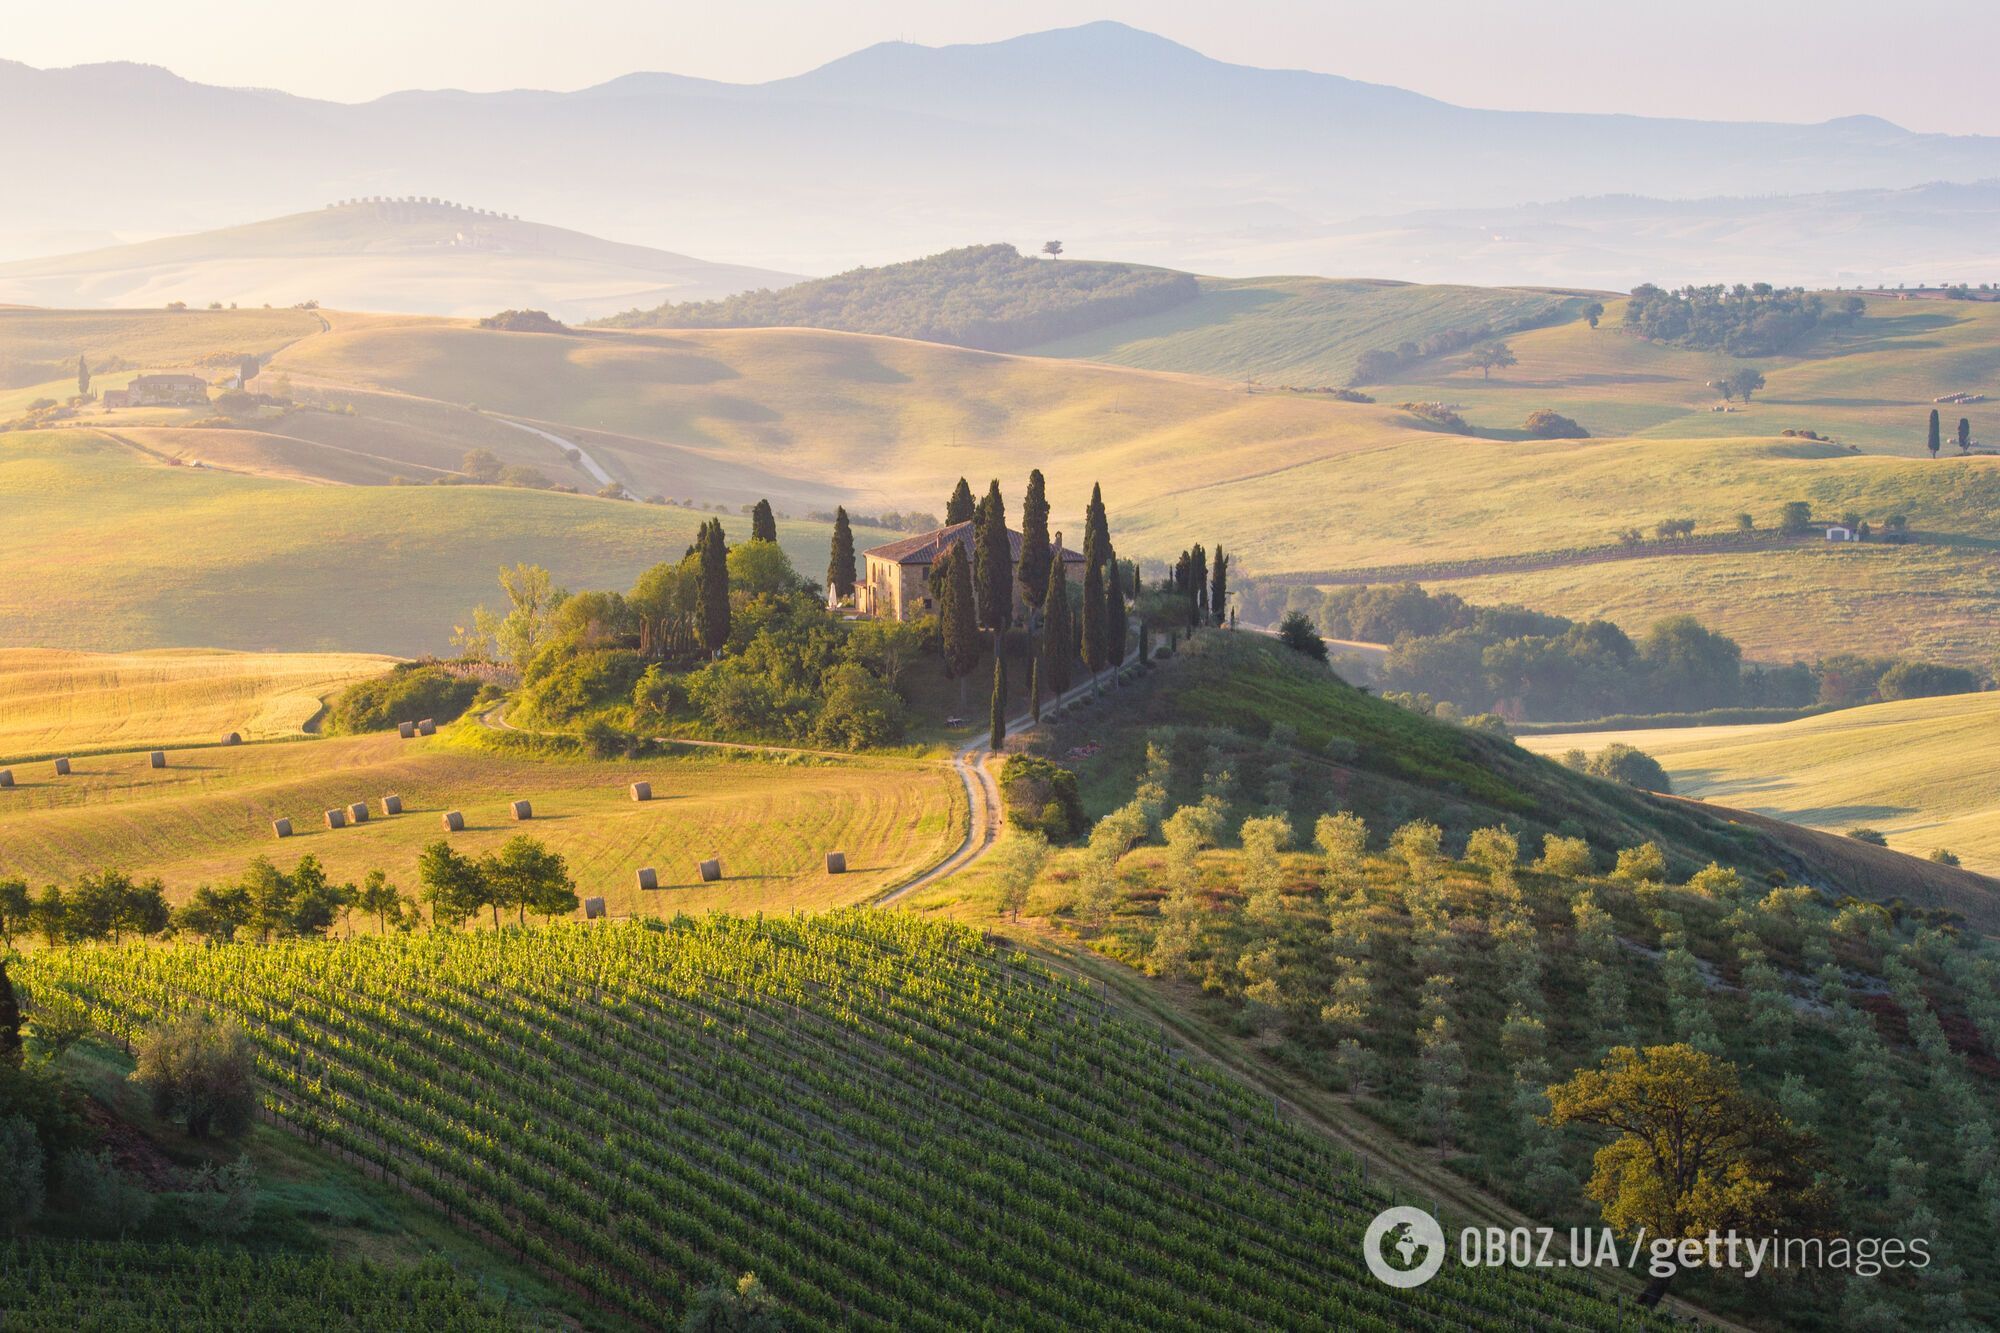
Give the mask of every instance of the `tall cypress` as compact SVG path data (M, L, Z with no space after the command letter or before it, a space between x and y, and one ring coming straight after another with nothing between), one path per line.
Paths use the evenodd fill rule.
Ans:
M1048 522L1050 509L1047 499L1043 474L1036 468L1029 475L1021 519L1021 550L1017 573L1023 597L1032 612L1039 612L1043 606L1052 556Z
M976 513L974 576L976 581L980 625L996 631L1004 631L1011 622L1013 583L1011 545L1006 527L1004 502L996 478L978 505Z
M1939 410L1933 408L1930 413L1928 430L1927 447L1933 458L1939 453L1941 446L1941 422Z
M1210 612L1213 624L1221 626L1226 620L1228 557L1219 545L1214 555L1209 598Z
M941 559L950 566L942 583L942 595L940 599L940 624L946 676L959 682L961 709L965 703L965 680L976 666L980 649L970 565L962 549L953 545Z
M949 525L970 521L975 517L975 502L966 479L961 476L947 503L944 522Z
M1108 539L1108 525L1100 485L1094 482L1091 498L1086 511L1083 553L1087 565L1102 563L1102 546Z
M22 1017L17 998L7 971L7 959L0 956L0 1064L18 1068L23 1064Z
M712 518L703 531L700 555L702 634L704 648L711 654L720 653L727 643L730 629L730 614L727 560L728 549L720 520Z
M989 719L989 747L996 752L1004 750L1006 737L1007 686L1005 662L1000 636L997 632L994 637L994 660L993 683Z
M1039 660L1031 658L1030 663L1029 688L1031 719L1038 724L1041 719L1042 685L1042 668Z
M1107 563L1104 583L1105 603L1105 625L1107 665L1115 671L1123 664L1126 652L1128 624L1123 575L1119 570L1115 551L1107 538L1104 547Z
M1063 562L1052 560L1044 600L1043 659L1046 667L1045 679L1053 694L1058 698L1069 689L1071 681L1070 665L1074 660L1074 631L1072 627L1066 573Z
M1142 667L1149 663L1151 659L1150 636L1150 622L1142 618L1139 625L1138 660Z
M1081 613L1082 637L1081 646L1083 659L1094 680L1106 665L1108 642L1106 619L1106 597L1102 566L1094 561L1088 564L1083 591Z
M831 542L830 559L827 576L827 585L835 600L845 600L853 595L857 578L856 569L856 556L849 517L843 507L837 507Z
M760 498L753 507L751 514L751 540L777 542L776 520L772 508L767 499Z

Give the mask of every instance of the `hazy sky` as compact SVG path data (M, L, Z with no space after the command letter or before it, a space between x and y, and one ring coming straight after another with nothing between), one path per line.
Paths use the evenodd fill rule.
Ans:
M269 6L237 0L98 0L79 6L0 0L0 57L45 67L125 58L164 65L199 82L264 86L351 102L410 87L574 89L642 68L748 83L799 72L864 45L899 38L929 45L983 41L1101 18L1121 19L1235 63L1311 69L1404 87L1469 106L1805 121L1869 112L1917 130L2000 134L2000 86L1977 68L2000 44L2000 2L1981 0L1454 0L1100 0L1087 7L1050 0L705 0L586 0L284 0Z

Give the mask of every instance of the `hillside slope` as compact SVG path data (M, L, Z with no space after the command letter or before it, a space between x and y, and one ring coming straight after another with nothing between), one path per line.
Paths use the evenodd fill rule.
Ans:
M663 929L608 923L523 932L445 932L269 946L68 949L34 954L18 969L31 1012L78 1005L96 1027L122 1038L169 1014L200 1011L241 1023L258 1045L267 1106L279 1119L408 1181L613 1310L653 1327L677 1324L693 1288L754 1270L801 1328L878 1324L914 1328L1126 1326L1156 1328L1392 1328L1414 1319L1475 1328L1630 1328L1633 1314L1592 1298L1575 1277L1449 1266L1418 1291L1394 1292L1364 1274L1360 1230L1380 1205L1352 1165L1242 1088L1170 1054L1157 1034L1111 1016L1102 998L960 929L877 912L787 919L684 918Z
M602 240L582 233L441 201L355 201L239 226L77 253L0 264L0 302L66 307L163 305L171 302L290 306L309 299L330 307L447 315L487 315L504 308L539 308L565 321L593 318L638 304L710 300L753 288L785 286L800 276Z

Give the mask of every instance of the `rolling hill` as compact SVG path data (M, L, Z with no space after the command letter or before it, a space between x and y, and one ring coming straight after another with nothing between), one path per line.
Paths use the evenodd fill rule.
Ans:
M993 236L1032 246L1060 235L1072 250L1223 274L1347 271L1329 234L1342 224L1425 209L1492 208L1613 193L1684 199L1738 193L1809 194L2000 178L2000 139L1915 133L1866 115L1807 125L1478 110L1339 75L1235 66L1123 24L1100 22L975 45L877 44L796 76L749 86L643 71L575 92L411 90L357 105L191 83L159 68L117 63L48 70L0 63L0 119L65 126L64 135L19 135L0 145L0 168L9 180L65 182L0 232L0 254L53 232L197 232L352 194L446 195L607 235L787 270L828 273ZM1947 218L1912 251L1853 255L1849 263L1939 264L1985 252L1979 221ZM1468 281L1491 266L1419 262L1451 256L1421 240L1371 252L1377 275ZM186 189L186 144L221 144L256 169L207 172L200 192ZM1736 249L1731 259L1773 271L1789 257L1781 236ZM76 171L71 143L116 145L102 169ZM1686 247L1674 240L1648 254L1657 275Z
M1989 759L1996 720L2000 720L2000 693L1988 693L1875 704L1778 724L1590 734L1574 733L1524 737L1520 744L1539 753L1557 753L1576 746L1593 751L1613 741L1636 745L1665 765L1678 792L1837 833L1868 826L1886 834L1891 846L1921 856L1941 847L1958 855L1966 867L1989 874L2000 873L2000 787Z
M707 301L753 288L781 287L799 280L798 275L706 261L643 246L614 243L585 234L434 199L352 201L241 226L65 255L0 264L0 302L57 307L143 307L169 303L290 306L309 300L334 308L481 317L505 308L541 308L561 320L582 320L661 301Z

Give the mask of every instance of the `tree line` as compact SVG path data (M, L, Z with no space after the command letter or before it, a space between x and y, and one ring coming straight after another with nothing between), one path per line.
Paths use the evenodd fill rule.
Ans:
M1638 336L1687 348L1720 350L1738 358L1781 354L1817 330L1850 326L1862 317L1866 305L1859 296L1849 296L1832 308L1823 297L1800 288L1777 288L1762 282L1754 284L1687 286L1672 292L1649 283L1634 289L1624 311L1624 326Z

